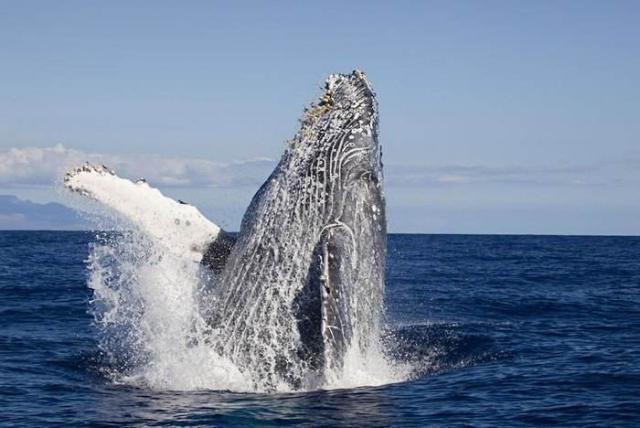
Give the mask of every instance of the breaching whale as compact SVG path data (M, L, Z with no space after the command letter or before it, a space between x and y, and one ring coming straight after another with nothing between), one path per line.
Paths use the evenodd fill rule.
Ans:
M172 245L166 249L185 258L198 261L211 270L211 283L202 296L201 306L211 328L211 346L251 376L256 386L267 390L283 383L294 389L318 387L340 373L348 353L366 354L376 345L381 327L383 308L386 225L381 150L378 140L378 113L375 95L364 73L357 71L329 76L320 99L305 110L298 133L288 144L280 162L254 196L244 216L237 236L227 233L205 218L195 207L174 201L142 181L133 182L118 177L106 167L88 165L69 171L65 177L65 187L100 201L128 219L151 237L160 241L170 233Z

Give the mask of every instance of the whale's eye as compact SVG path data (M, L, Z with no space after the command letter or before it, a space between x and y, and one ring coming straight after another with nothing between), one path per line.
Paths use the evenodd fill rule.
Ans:
M377 184L378 182L378 178L376 174L369 170L368 170L361 173L360 178L363 181L368 183Z

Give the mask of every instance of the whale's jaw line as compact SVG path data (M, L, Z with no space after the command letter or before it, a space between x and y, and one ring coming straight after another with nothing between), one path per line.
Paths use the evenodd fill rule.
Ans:
M356 71L350 74L330 76L320 100L307 109L301 121L301 129L290 142L279 164L254 197L244 217L239 235L216 286L212 317L214 326L222 330L221 350L260 380L262 388L284 382L295 388L309 388L311 383L324 381L332 373L340 372L345 353L355 346L365 352L380 323L384 285L384 263L386 232L381 154L377 139L377 107L374 94L363 72Z

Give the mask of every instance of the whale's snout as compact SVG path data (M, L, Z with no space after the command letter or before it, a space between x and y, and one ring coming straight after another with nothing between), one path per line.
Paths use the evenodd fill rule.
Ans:
M309 106L302 117L300 130L290 143L291 155L308 159L312 164L315 159L322 159L319 170L323 170L322 165L331 165L329 176L339 176L341 181L347 180L364 175L380 179L382 169L381 154L377 133L378 123L378 108L375 94L367 77L362 71L356 70L345 74L332 74L326 79L323 92L317 101Z
M325 96L329 94L329 97L337 109L356 109L361 114L370 116L375 114L375 95L367 78L364 72L355 69L351 74L333 74L328 77L325 84Z

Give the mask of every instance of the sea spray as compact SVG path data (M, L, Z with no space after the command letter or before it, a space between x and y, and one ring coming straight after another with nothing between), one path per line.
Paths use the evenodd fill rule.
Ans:
M231 363L215 351L208 336L210 330L200 315L198 302L201 268L197 263L178 259L138 232L101 234L91 248L88 264L90 273L88 285L93 291L92 306L96 324L100 332L100 347L115 368L111 374L112 380L159 389L182 390L207 389L250 390L250 384Z
M181 260L133 228L128 230L98 233L95 242L91 244L88 262L89 276L88 285L92 290L91 308L100 337L99 346L109 362L109 376L112 381L160 390L191 390L206 389L245 392L260 391L257 382L217 351L216 344L226 339L210 328L202 315L201 296L206 291L210 273L197 263ZM364 356L354 347L346 355L343 369L339 372L328 373L325 383L318 386L324 389L347 388L369 385L377 385L404 380L407 375L407 369L396 364L391 364L380 348L372 349ZM285 392L292 389L284 383L276 386L275 391Z

